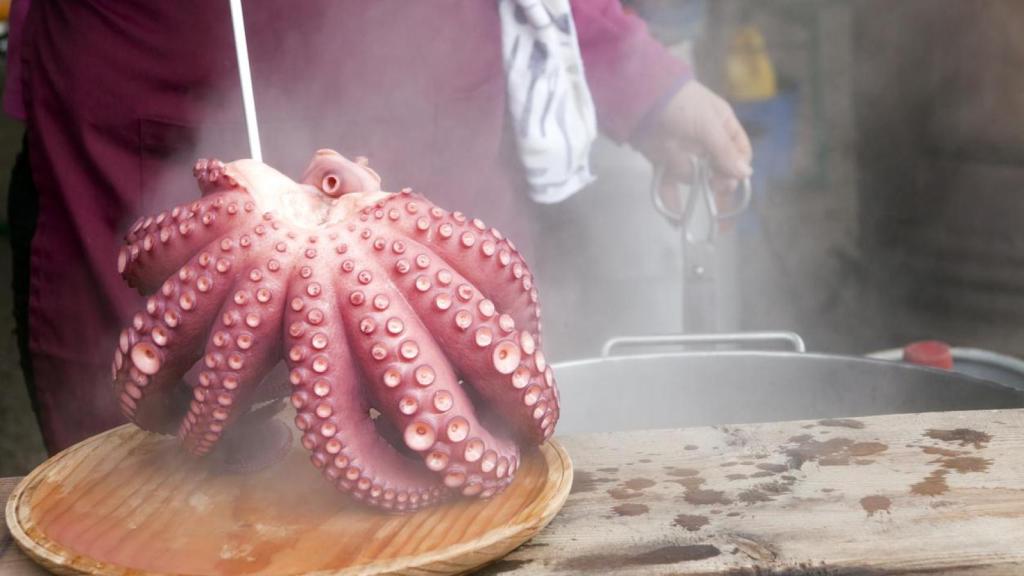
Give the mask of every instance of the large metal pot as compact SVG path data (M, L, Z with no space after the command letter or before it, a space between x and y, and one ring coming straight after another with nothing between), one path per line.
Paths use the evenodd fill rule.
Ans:
M559 432L563 434L737 423L829 418L938 411L1024 407L1024 391L961 374L892 362L857 357L789 352L705 351L616 356L561 363L555 367L562 401Z

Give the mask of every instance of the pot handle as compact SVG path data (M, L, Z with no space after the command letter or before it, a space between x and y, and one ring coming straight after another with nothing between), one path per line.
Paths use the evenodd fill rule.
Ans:
M686 347L725 344L751 347L752 344L780 343L788 344L794 353L806 353L806 346L803 339L796 332L782 331L764 331L762 332L751 332L708 334L688 334L614 337L606 341L601 350L601 356L605 358L612 356L613 350L619 348L658 345L680 345Z

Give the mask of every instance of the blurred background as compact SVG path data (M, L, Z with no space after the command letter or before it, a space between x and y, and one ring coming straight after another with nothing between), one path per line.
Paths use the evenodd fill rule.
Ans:
M631 0L626 2L676 54L693 62L703 82L731 100L754 143L753 203L748 211L722 234L714 314L721 330L785 329L800 333L813 351L858 355L932 338L1018 356L1024 355L1024 225L1024 195L1024 39L1015 23L1024 21L1024 3L1011 0L711 0ZM648 191L652 169L638 153L602 140L593 154L598 182L568 202L544 210L540 261L535 263L545 316L545 343L552 360L595 357L606 340L616 336L679 333L682 329L683 240L680 231L654 211ZM0 415L0 477L25 473L45 457L18 366L10 292L10 255L5 212L0 214ZM6 180L22 137L21 124L0 118L1 207L6 207Z

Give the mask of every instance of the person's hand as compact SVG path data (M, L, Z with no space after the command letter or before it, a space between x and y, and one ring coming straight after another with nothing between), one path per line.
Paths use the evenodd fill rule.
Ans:
M751 175L752 148L748 137L729 104L696 80L687 83L673 97L662 112L650 136L640 144L640 149L654 163L665 167L665 175L661 191L662 198L668 208L674 211L681 209L675 187L677 182L690 182L692 178L692 155L709 158L714 172L711 185L722 203L736 187L739 181Z

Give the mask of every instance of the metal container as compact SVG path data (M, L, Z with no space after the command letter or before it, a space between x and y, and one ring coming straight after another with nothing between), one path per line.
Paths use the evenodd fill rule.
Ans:
M957 373L865 358L795 352L706 351L614 356L562 363L555 367L563 407L558 429L563 434L806 419L842 418L886 414L1024 407L1024 391Z

